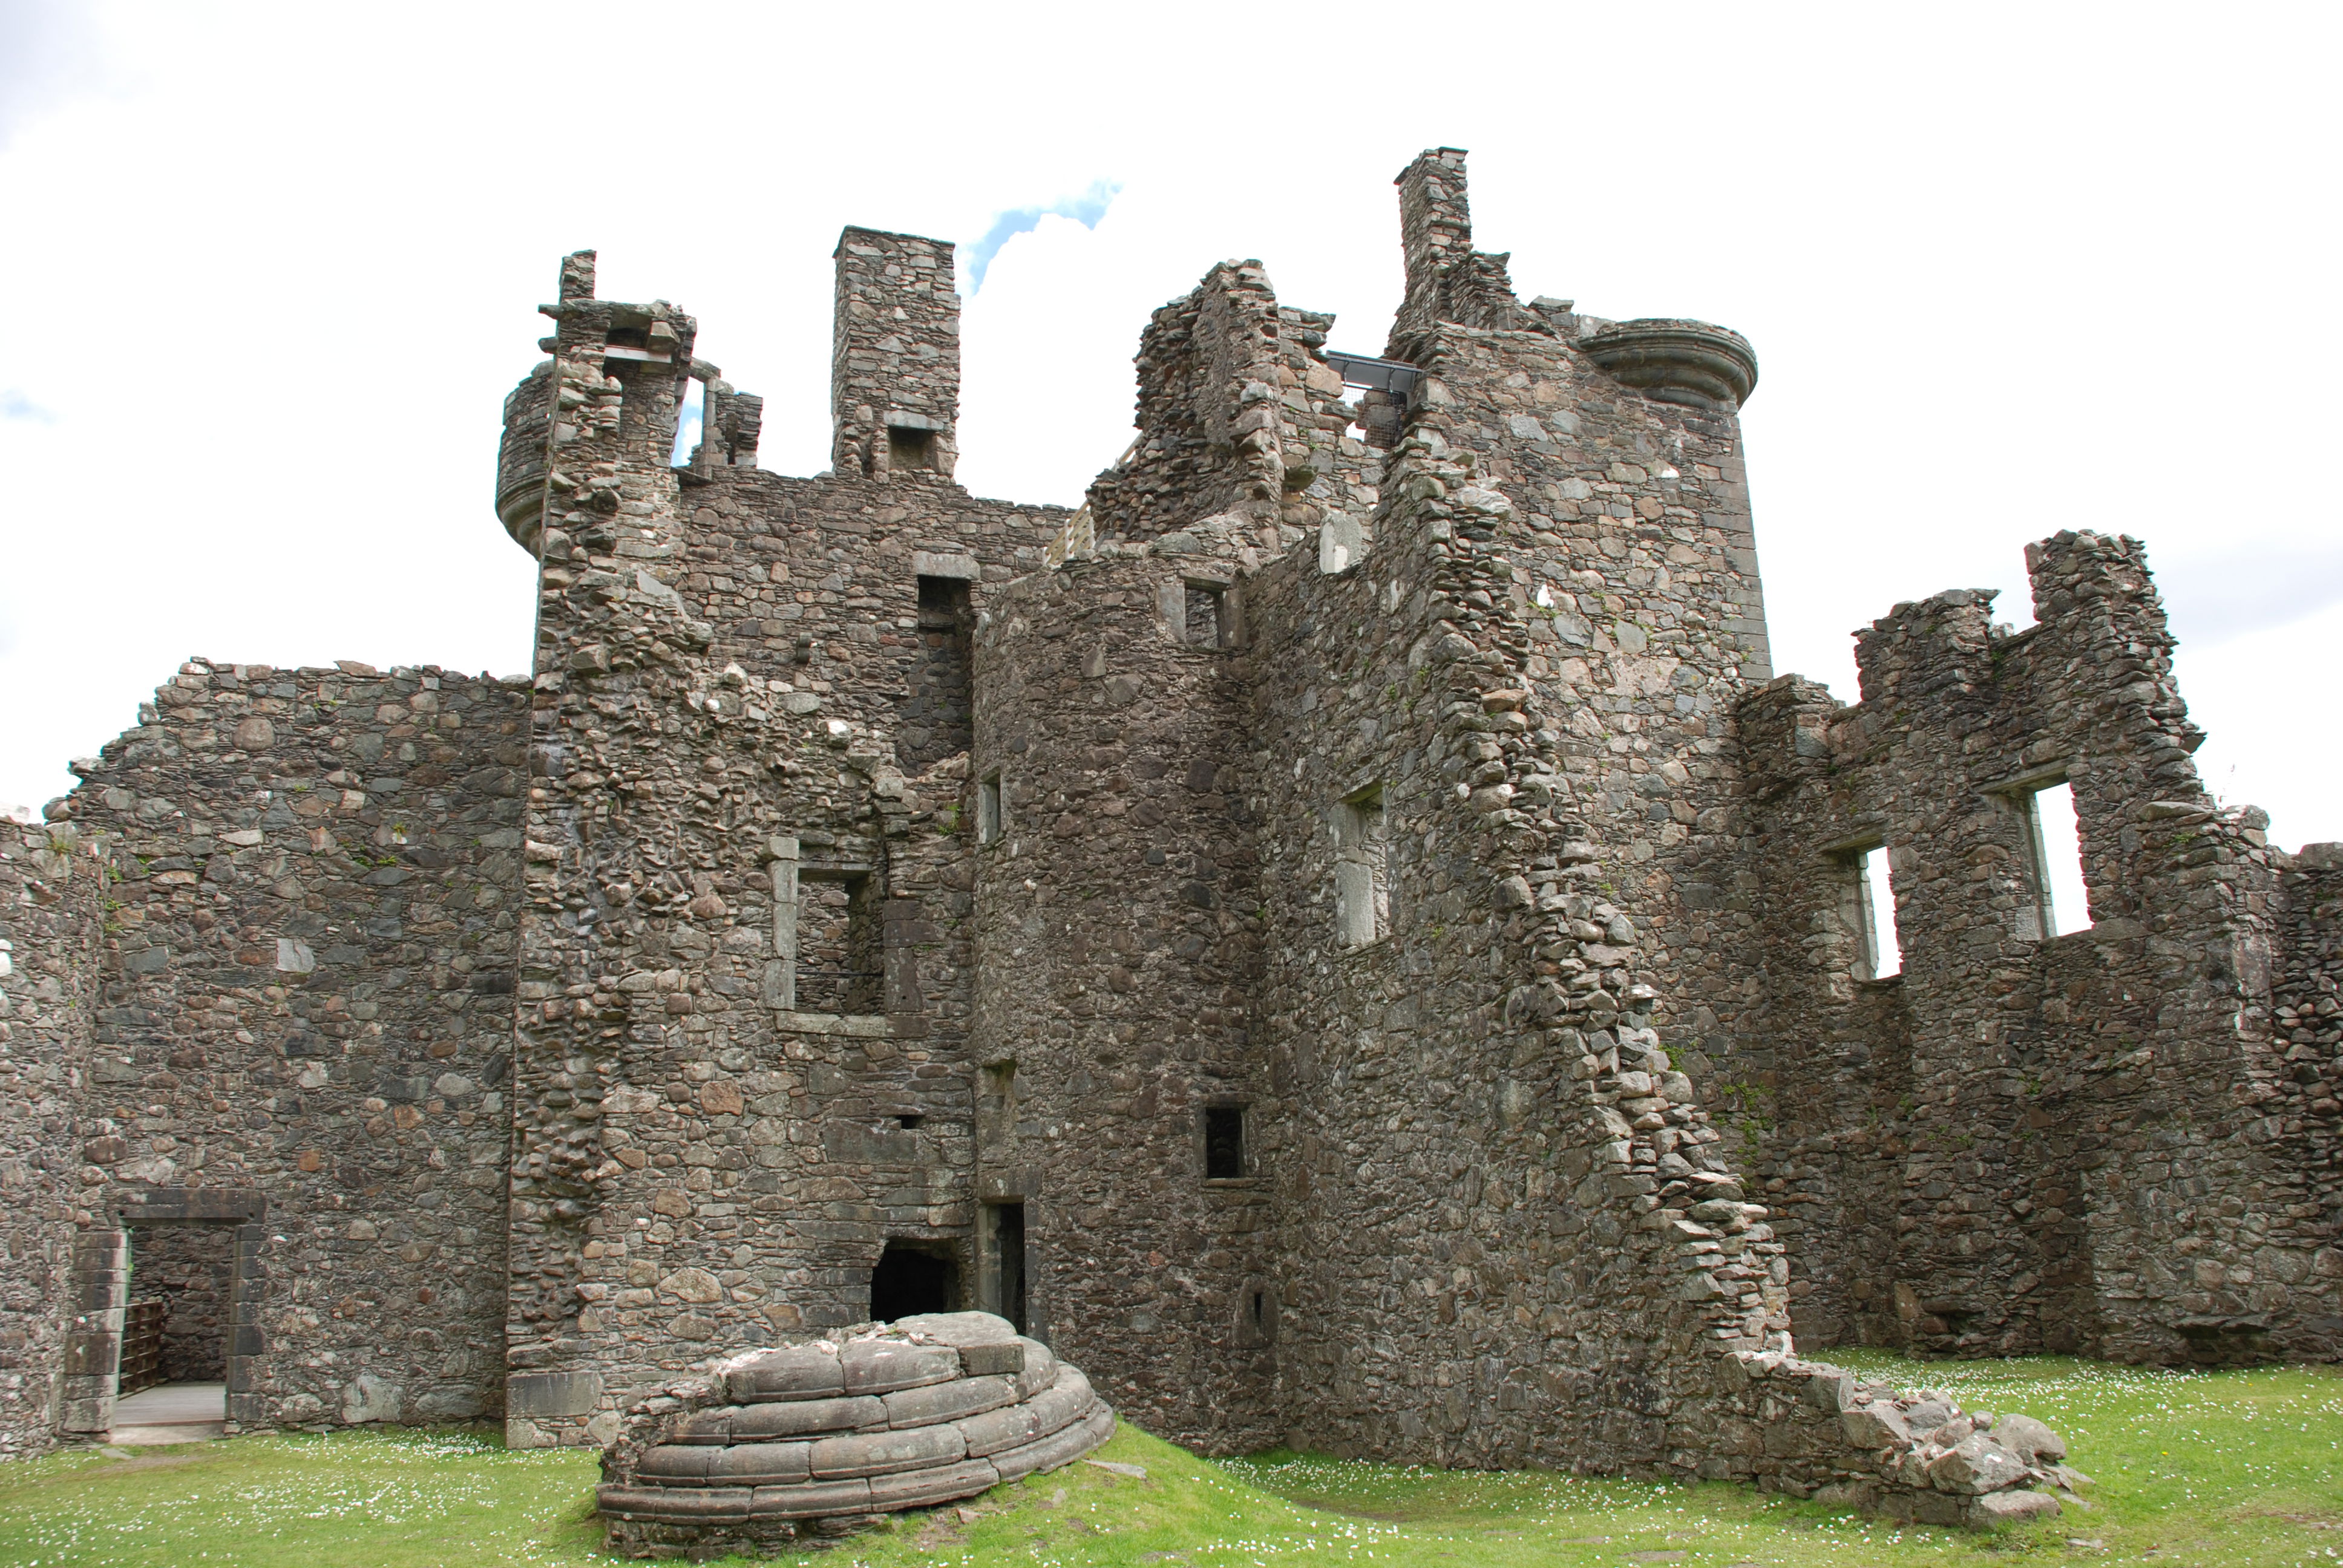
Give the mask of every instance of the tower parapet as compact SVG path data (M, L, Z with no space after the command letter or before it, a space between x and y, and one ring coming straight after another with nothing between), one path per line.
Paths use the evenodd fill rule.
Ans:
M537 553L550 487L557 484L592 511L598 494L617 493L608 473L598 485L588 472L598 462L666 467L674 445L685 384L691 376L696 322L666 301L635 304L595 299L595 252L584 249L563 259L558 303L538 307L558 323L556 332L538 346L556 357L535 367L507 400L496 495L497 511L508 532L526 549Z

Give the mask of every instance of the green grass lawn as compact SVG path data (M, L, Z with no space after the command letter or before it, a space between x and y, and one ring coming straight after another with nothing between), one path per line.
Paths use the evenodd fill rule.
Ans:
M2175 1567L2343 1562L2343 1374L2324 1368L2179 1374L2049 1358L1977 1363L1914 1363L1878 1354L1843 1358L1865 1374L1950 1392L1965 1407L2024 1412L2047 1421L2068 1439L2071 1462L2097 1479L2088 1504L2048 1523L1996 1536L1888 1525L1724 1484L1683 1487L1522 1473L1440 1472L1277 1452L1238 1462L1206 1462L1126 1426L1097 1458L1145 1468L1143 1479L1084 1463L1001 1489L971 1507L901 1516L891 1528L797 1558L826 1568L1086 1564L1187 1568L1324 1563L1480 1565L1764 1564L1770 1568L2137 1562ZM116 1456L87 1450L0 1465L0 1564L412 1568L602 1561L591 1510L594 1456L576 1452L505 1452L490 1433L367 1432L257 1437Z

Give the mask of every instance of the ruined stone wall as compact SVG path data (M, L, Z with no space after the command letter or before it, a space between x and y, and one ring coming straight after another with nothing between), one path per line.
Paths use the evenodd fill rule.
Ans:
M1262 972L1253 990L1252 1044L1269 1076L1259 1151L1276 1198L1279 1370L1277 1410L1297 1442L1403 1459L1768 1475L1808 1486L1848 1459L1830 1432L1805 1446L1765 1433L1772 1407L1716 1371L1785 1343L1786 1269L1762 1208L1748 1203L1652 1024L1715 1029L1703 1004L1745 979L1726 964L1728 890L1731 705L1744 679L1766 674L1762 616L1730 410L1655 405L1618 387L1553 331L1443 330L1413 347L1431 374L1353 564L1262 528L1261 510L1187 520L1135 554L1236 568L1244 608L1242 809L1258 845ZM1110 750L1075 775L1064 743L1038 762L1071 852L1036 851L1053 876L1022 878L1006 855L980 872L980 910L992 889L1043 905L1000 939L1012 961L1048 966L1058 996L1037 1008L1030 987L998 986L1017 1033L1080 1039L1082 1012L1118 1010L1115 960L1081 939L1121 923L1111 901L1055 916L1041 887L1080 878L1120 829L1084 801L1131 785ZM1114 658L1172 624L1102 518L1100 568L1074 563L981 648L980 670L1005 682L1063 664L1101 683L1091 704L1116 701ZM1129 1358L1108 1308L1137 1268L1105 1250L1152 1241L1122 1201L1095 1210L1117 1232L1081 1254L1106 1265L1046 1292L1061 1336L1070 1297L1098 1324L1080 1352L1111 1379ZM1336 908L1357 833L1342 813L1379 798L1387 844L1388 931L1345 940ZM1036 708L980 682L979 774ZM1019 1112L1096 1128L1095 1086L1064 1075ZM1136 625L1094 662L1076 665L1081 631L1117 616ZM1081 1059L1119 1061L1111 1031Z
M1465 177L1465 154L1460 149L1443 147L1421 153L1394 180L1400 193L1401 239L1407 282L1405 293L1395 317L1388 351L1391 357L1414 364L1442 330L1458 326L1497 331L1518 327L1527 316L1514 295L1507 270L1508 255L1482 253L1473 248Z
M1818 683L1787 675L1753 693L1740 704L1738 729L1750 808L1735 897L1755 919L1757 1000L1744 1012L1733 1055L1719 1058L1710 1091L1761 1199L1777 1211L1776 1225L1796 1265L1790 1289L1798 1342L1810 1347L1906 1343L1895 1288L1912 1076L1912 1020L1901 974L1874 978L1864 923L1862 855L1875 844L1877 826L1829 770L1835 728L1848 712Z
M1637 823L1614 825L1581 806L1563 753L1564 722L1525 677L1530 622L1513 597L1513 556L1531 533L1426 415L1403 443L1373 553L1348 575L1322 577L1296 561L1253 584L1261 677L1256 736L1272 939L1264 985L1279 1071L1292 1075L1292 1159L1281 1175L1291 1284L1282 1380L1297 1434L1346 1452L1453 1463L1573 1463L1615 1470L1668 1463L1672 1357L1730 1341L1756 1348L1779 1331L1762 1211L1753 1226L1709 1152L1715 1141L1648 1027L1654 999L1634 954L1634 916L1616 902ZM1335 941L1336 803L1380 781L1390 848L1390 937L1346 950ZM1728 1226L1732 1252L1694 1281L1674 1250ZM1727 1204L1715 1231L1684 1218L1694 1202Z
M1851 710L1778 688L1756 699L1751 729L1771 735L1755 809L1757 881L1767 890L1769 1011L1753 1034L1780 1101L1805 1100L1781 1152L1785 1170L1805 1170L1825 1145L1858 1153L1861 1171L1841 1191L1899 1187L1894 1249L1817 1235L1818 1327L1973 1354L2048 1348L2158 1361L2331 1352L2335 1281L2323 1271L2332 1231L2312 1161L2286 1121L2287 1045L2271 1038L2270 989L2281 894L2257 814L2217 809L2187 759L2197 738L2170 682L2170 639L2137 541L2065 533L2029 550L2039 625L2017 635L1989 626L1989 595L1956 592L1898 608L1858 641L1865 701ZM1904 953L1899 1018L1866 1027L1850 975L1851 940L1835 923L1855 842L1886 844ZM2062 779L2073 785L2093 924L2046 940L2046 895L2029 824L2030 791ZM1830 1050L1886 1054L1868 1096L1812 1097L1814 1064Z
M1519 623L1520 642L1506 650L1553 717L1563 769L1584 811L1604 821L1621 850L1614 902L1632 910L1638 939L1616 958L1590 960L1669 996L1657 1027L1697 1081L1728 1081L1738 1019L1754 1000L1749 953L1757 922L1735 874L1743 780L1732 712L1741 692L1772 675L1737 419L1730 407L1658 401L1614 380L1571 339L1541 331L1478 332L1449 327L1420 351L1429 372L1422 415L1456 452L1470 453L1481 482L1513 504L1500 574L1482 591Z
M522 964L508 1436L523 1443L586 1441L635 1382L656 1382L711 1352L780 1329L849 1324L869 1316L870 1271L890 1239L951 1255L966 1292L975 1279L966 743L948 751L957 722L920 604L920 580L967 586L950 631L982 614L991 586L1037 564L1065 512L976 500L938 470L852 465L817 479L791 479L738 465L678 471L624 450L608 424L582 420L561 437L558 459L544 513L527 927ZM563 321L557 361L585 402L611 398L600 322L626 307L592 300L587 277ZM841 253L841 296L887 317L890 287L923 313L940 354L949 269L888 281L854 254L855 230ZM890 407L883 340L840 358L840 408ZM916 353L899 368L930 392L956 377L956 364ZM873 929L852 936L848 890Z
M1747 1478L1803 1494L1828 1485L1896 1507L1947 1513L1955 1503L1910 1497L1913 1480L1837 1416L1877 1394L1786 1355L1787 1258L1652 1025L1670 1010L1632 898L1639 817L1605 812L1601 793L1571 776L1558 708L1526 678L1530 621L1504 588L1531 531L1425 414L1401 445L1373 555L1346 577L1314 576L1292 560L1255 578L1256 753L1269 950L1261 990L1272 1076L1287 1108L1286 1156L1277 1171L1287 1284L1280 1376L1293 1441L1383 1458ZM1389 935L1354 947L1329 940L1344 843L1326 810L1379 776L1389 828Z
M1215 516L1236 515L1274 527L1312 530L1330 517L1340 518L1354 548L1376 504L1381 461L1353 432L1341 377L1322 357L1332 317L1280 306L1259 261L1232 262L1214 267L1192 292L1156 311L1143 332L1138 357L1137 433L1131 452L1092 483L1087 500L1096 535L1106 541L1144 541ZM1272 554L1292 539L1272 542Z
M1189 573L1241 565L1253 531L1232 518L1167 549L1136 546L1023 581L1001 597L979 641L976 773L1000 780L1001 834L977 851L978 1059L994 1069L1013 1062L1014 1124L985 1154L987 1197L1024 1200L1028 1286L1054 1348L1089 1366L1103 1395L1129 1418L1171 1439L1218 1452L1255 1451L1279 1439L1272 1352L1278 1318L1270 1175L1281 1157L1281 1103L1253 1047L1253 985L1262 934L1251 806L1242 791L1248 704L1229 648L1190 643L1182 634ZM1242 1111L1246 1164L1239 1174L1207 1177L1205 1111Z
M93 1043L106 896L102 847L68 822L31 825L0 819L0 1457L41 1452L54 1442L65 1366L66 1334L75 1313L69 1277L75 1229L92 1217L94 1201L84 1181L82 1110Z
M141 725L106 746L66 805L74 824L116 845L105 975L84 1108L85 1209L94 1223L158 1191L248 1188L265 1200L268 1236L250 1392L230 1416L247 1424L463 1418L497 1408L499 1383L493 1351L502 1301L504 1109L522 786L524 692L513 685L427 667L379 673L361 665L293 670L191 659L141 712Z
M2329 843L2307 845L2280 878L2278 926L2278 953L2272 1000L2274 1047L2282 1048L2286 1065L2278 1100L2270 1103L2278 1157L2304 1174L2308 1185L2296 1217L2309 1221L2312 1204L2331 1235L2343 1231L2343 847ZM2323 1280L2343 1272L2343 1251L2330 1248L2312 1254L2312 1271Z

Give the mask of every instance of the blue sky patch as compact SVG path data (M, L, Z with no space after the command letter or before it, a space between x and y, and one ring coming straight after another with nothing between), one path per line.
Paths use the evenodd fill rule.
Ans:
M1078 196L1062 197L1054 203L1001 211L980 238L962 247L970 279L970 293L980 289L989 265L1003 246L1016 235L1034 230L1042 216L1061 216L1081 223L1087 228L1094 228L1122 186L1099 179Z

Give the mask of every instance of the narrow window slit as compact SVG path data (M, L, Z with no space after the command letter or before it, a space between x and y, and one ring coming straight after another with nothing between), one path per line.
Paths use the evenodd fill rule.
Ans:
M1340 945L1348 949L1363 946L1389 936L1391 929L1388 841L1382 786L1378 783L1341 801L1336 811L1337 848L1336 915Z
M997 770L980 779L977 804L978 841L981 844L991 844L1001 839L1003 828L1001 776Z
M1858 872L1865 979L1886 979L1901 973L1901 955L1887 848L1880 846L1862 853Z
M1204 1111L1205 1173L1208 1180L1239 1179L1247 1173L1244 1130L1245 1111L1243 1107L1210 1107Z

